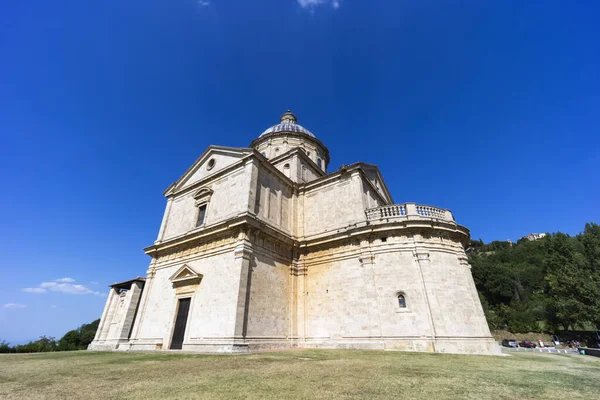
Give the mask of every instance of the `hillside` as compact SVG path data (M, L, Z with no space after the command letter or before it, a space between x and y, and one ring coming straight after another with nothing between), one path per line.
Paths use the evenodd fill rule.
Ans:
M523 239L516 243L495 241L485 245L480 241L472 241L469 251L469 256L473 275L489 325L492 330L505 329L515 333L583 329L596 329L600 324L600 225L593 223L587 223L583 232L573 237L560 232L551 234L542 239L534 241Z

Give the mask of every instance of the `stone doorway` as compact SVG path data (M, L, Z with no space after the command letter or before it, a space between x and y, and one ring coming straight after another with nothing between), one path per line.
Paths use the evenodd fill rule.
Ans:
M186 328L191 299L192 298L183 298L178 300L178 307L176 319L172 337L170 349L176 349L181 350L183 345L185 330Z

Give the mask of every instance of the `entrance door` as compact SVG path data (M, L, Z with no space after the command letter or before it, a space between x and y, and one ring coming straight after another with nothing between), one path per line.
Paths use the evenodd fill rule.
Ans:
M184 298L180 300L179 298L177 315L171 343L170 349L182 349L184 337L188 316L189 309L190 305L190 298Z

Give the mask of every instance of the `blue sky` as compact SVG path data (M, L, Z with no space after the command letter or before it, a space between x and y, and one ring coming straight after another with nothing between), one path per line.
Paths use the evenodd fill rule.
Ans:
M513 239L532 232L561 231L576 235L587 221L600 222L600 46L598 2L510 1L495 2L465 1L266 0L262 1L218 0L8 1L0 6L0 172L2 180L0 246L0 338L19 344L43 334L58 336L101 315L109 283L144 275L150 260L141 249L155 241L165 204L162 192L211 144L245 147L288 108L331 149L331 170L358 161L378 164L396 203L411 201L452 209L458 221L483 241Z

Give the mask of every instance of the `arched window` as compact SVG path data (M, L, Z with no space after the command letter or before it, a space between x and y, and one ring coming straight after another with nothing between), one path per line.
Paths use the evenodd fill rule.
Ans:
M317 160L317 164L320 169L322 168L322 161L319 157Z
M399 306L401 308L407 308L406 299L404 294L400 293L397 297Z

